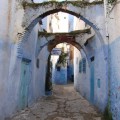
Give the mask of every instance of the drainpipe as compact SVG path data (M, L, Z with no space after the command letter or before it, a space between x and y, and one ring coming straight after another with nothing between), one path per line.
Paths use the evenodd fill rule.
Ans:
M111 70L110 65L110 44L109 37L108 24L108 10L107 9L108 5L108 1L106 0L104 0L104 6L105 10L104 8L105 14L105 20L106 34L106 39L108 43L108 50L107 54L108 52L107 63L108 77L108 103L109 111L111 109L110 106L110 96L111 92L110 87L110 68Z

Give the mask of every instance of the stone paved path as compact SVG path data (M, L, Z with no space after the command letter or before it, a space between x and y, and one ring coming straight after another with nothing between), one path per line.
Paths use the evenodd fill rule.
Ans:
M54 88L53 95L49 97L44 97L41 99L30 108L26 108L26 109L18 113L13 117L9 120L101 120L101 116L92 105L89 104L84 98L79 95L79 93L75 92L75 91L72 85L66 85L62 86L56 85L58 86L54 86Z

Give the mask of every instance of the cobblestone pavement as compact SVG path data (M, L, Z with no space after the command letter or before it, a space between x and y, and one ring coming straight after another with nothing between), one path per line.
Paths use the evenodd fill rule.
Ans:
M56 85L55 87L54 85L53 95L48 97L44 97L41 99L31 107L24 110L18 113L9 120L101 120L101 117L102 115L98 113L96 109L86 101L83 97L78 94L80 93L75 92L75 91L72 85Z

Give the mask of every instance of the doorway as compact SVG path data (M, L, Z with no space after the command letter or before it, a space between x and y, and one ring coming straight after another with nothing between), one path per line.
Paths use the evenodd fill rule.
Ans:
M94 61L91 62L90 71L90 99L91 103L94 103Z
M21 69L21 73L20 88L20 94L19 101L20 109L23 109L28 106L28 91L30 79L30 62L32 61L24 58L22 60Z

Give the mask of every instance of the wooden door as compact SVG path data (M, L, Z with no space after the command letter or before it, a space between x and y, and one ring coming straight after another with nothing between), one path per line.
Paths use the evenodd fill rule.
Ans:
M20 106L20 109L25 109L23 108L27 107L28 103L28 90L30 78L30 62L29 61L24 59L23 61L22 59L21 73L21 77L20 92L20 99L19 97L20 104L19 102Z

